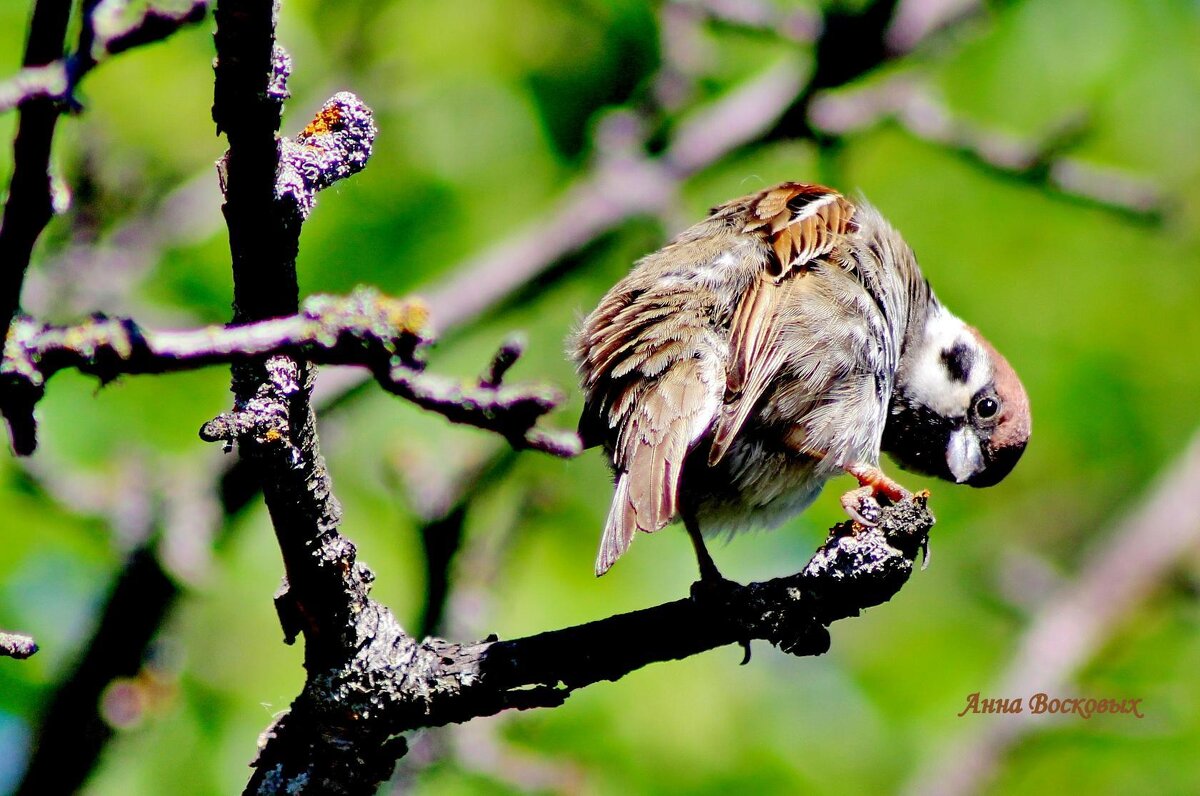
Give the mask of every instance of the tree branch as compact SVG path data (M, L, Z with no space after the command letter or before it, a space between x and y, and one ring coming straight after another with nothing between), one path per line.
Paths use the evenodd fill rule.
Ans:
M0 114L34 100L51 100L66 109L78 110L80 106L73 93L85 75L106 57L166 39L181 28L201 21L207 12L208 0L193 0L190 6L177 10L146 7L137 18L131 21L120 19L121 4L113 4L108 14L89 13L86 23L92 31L90 45L85 52L81 50L68 57L37 65L28 65L12 77L0 84Z
M404 633L388 610L368 599L352 617L357 629L347 658L337 667L311 673L303 693L267 733L257 762L259 793L282 793L293 787L324 793L368 794L389 774L393 759L403 753L403 739L387 740L401 732L491 715L502 710L560 706L573 690L604 680L614 680L651 663L683 658L726 645L762 638L797 656L822 654L829 648L828 624L889 600L911 575L915 557L933 523L924 495L885 509L878 529L838 525L802 573L748 586L727 583L724 588L695 590L692 598L522 639L461 644L435 639L418 640Z
M663 213L674 201L678 187L686 178L762 135L777 119L803 85L804 69L789 59L764 72L735 91L684 119L660 160L629 153L601 155L595 167L568 191L554 208L519 231L456 268L447 279L422 292L439 323L451 326L489 310L519 287L537 279L557 261L634 217Z
M31 102L21 109L13 150L13 170L0 227L0 341L6 336L11 320L18 308L22 283L36 241L54 213L54 200L49 171L51 145L60 111L52 102L41 100ZM70 13L71 0L36 0L22 66L29 68L43 67L61 57ZM0 411L4 411L3 386L0 382Z
M59 100L65 95L67 88L67 64L64 58L49 64L25 67L12 77L0 84L0 113L5 113L23 104L36 100Z
M200 368L208 365L246 361L274 354L300 354L327 364L358 365L384 370L395 361L413 369L421 366L415 351L429 340L423 336L427 311L419 300L392 299L366 287L345 297L315 296L306 300L299 314L236 326L212 326L191 330L150 330L130 319L95 317L75 327L43 324L29 318L20 318L15 325L2 366L4 372L19 375L38 387L62 369L74 368L108 382L123 374L156 374Z
M38 651L38 646L32 637L24 634L0 631L0 657L11 657L17 659L27 659Z
M342 91L328 100L309 125L293 140L271 136L270 150L277 153L275 165L268 170L271 180L269 205L279 208L277 214L265 214L253 192L239 188L241 182L234 167L233 148L218 165L222 189L226 197L235 196L232 207L245 206L253 221L248 222L226 202L224 212L237 218L230 235L248 241L249 248L264 259L251 262L242 247L232 248L240 253L238 267L266 294L242 300L253 312L235 309L235 320L244 322L294 314L298 306L298 288L286 287L295 281L295 256L300 225L315 205L317 192L362 169L368 159L376 133L371 112L356 96ZM36 426L32 409L40 398L43 385L38 378L37 367L30 368L20 355L18 342L10 337L5 343L6 354L12 349L13 359L0 372L0 407L8 423L13 447L18 455L29 455L36 447ZM273 90L282 98L289 61L280 49L271 62ZM287 235L282 253L263 246L263 236L272 230ZM273 292L269 282L261 281L272 271L283 283L282 293ZM243 126L243 120L235 114L229 115L235 128ZM173 342L194 348L200 341ZM122 359L120 349L104 349Z
M4 104L13 99L21 108L17 134L14 144L14 167L0 228L0 341L6 341L11 324L19 308L22 287L35 243L64 200L53 187L50 171L51 147L58 118L70 106L74 86L97 62L95 50L99 45L114 53L167 36L182 25L201 19L207 4L197 1L187 10L177 14L147 10L138 22L122 27L110 16L97 20L95 1L83 2L79 41L76 54L63 60L62 54L70 10L69 0L37 0L22 70L15 80L15 87L0 87L0 112L9 108ZM10 425L15 449L21 454L33 451L33 425L27 389L0 375L0 412ZM45 88L61 86L59 94L44 93Z
M509 387L503 384L503 374L521 354L520 346L511 341L504 344L476 387L422 371L416 349L430 340L425 333L426 310L419 300L394 300L369 289L361 289L346 297L318 296L307 298L299 314L233 327L207 327L195 330L152 331L128 319L95 318L78 326L53 326L22 317L14 324L0 369L13 385L21 385L30 408L43 396L46 380L64 368L74 368L108 382L123 374L158 374L222 363L245 363L273 355L290 355L320 364L359 365L369 369L383 389L453 421L499 433L518 448L531 448L566 457L578 454L581 445L574 434L536 429L535 423L564 399L558 391L538 386ZM207 424L201 434L207 441L237 439L240 427L234 416L224 416Z
M1067 154L1088 132L1087 114L1073 114L1037 138L1023 138L987 129L955 115L930 86L908 74L860 90L837 94L823 93L813 97L810 116L813 125L827 135L843 136L891 120L915 138L942 147L999 176L1035 185L1063 198L1113 211L1138 221L1158 222L1164 214L1166 202L1161 190L1147 180L1085 162Z

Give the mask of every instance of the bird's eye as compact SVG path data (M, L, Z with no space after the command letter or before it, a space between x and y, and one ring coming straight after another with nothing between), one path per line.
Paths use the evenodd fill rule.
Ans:
M997 398L989 396L979 399L976 403L974 409L977 416L981 419L987 420L996 416L1000 409L1000 404Z

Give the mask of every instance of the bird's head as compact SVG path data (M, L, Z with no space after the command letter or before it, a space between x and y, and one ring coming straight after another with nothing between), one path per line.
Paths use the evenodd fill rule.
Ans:
M1025 389L1007 360L978 332L935 302L924 325L909 341L902 354L883 438L883 447L903 468L977 487L995 486L1011 471L1025 450L1031 431L1030 407Z

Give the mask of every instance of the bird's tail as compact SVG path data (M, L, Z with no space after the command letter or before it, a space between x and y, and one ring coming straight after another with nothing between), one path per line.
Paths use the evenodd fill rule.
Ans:
M605 526L595 565L596 576L600 576L607 572L621 555L629 548L638 529L636 511L629 498L629 473L621 473L618 479L613 499Z

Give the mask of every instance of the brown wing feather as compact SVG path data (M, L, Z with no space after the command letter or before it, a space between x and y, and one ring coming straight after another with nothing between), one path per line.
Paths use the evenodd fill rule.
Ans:
M744 231L761 234L771 247L774 258L767 271L777 282L814 259L828 253L842 236L853 229L854 206L839 193L823 186L799 183L785 183L740 201L745 213Z
M799 280L790 279L777 286L767 277L752 283L737 309L731 326L730 349L733 360L728 372L725 403L715 425L708 461L710 466L717 464L724 457L737 434L769 384L785 361L785 352L775 344L780 328L780 305L786 302Z
M760 278L752 282L736 308L730 325L730 365L728 371L726 402L716 423L709 455L709 466L719 463L785 360L787 354L776 345L781 325L781 307L786 307L793 297L793 291L802 289L807 264L831 253L841 239L853 229L854 206L836 192L820 186L796 183L786 183L741 201L745 219L744 231L761 235L772 253Z
M689 450L711 425L724 389L722 358L714 346L708 312L693 299L693 292L682 288L666 289L614 291L588 319L576 339L576 351L588 400L580 426L588 441L607 441L616 473L616 487L596 562L596 574L603 574L629 548L637 531L654 532L669 524L677 514L680 473Z
M596 563L597 574L603 574L631 544L637 531L654 532L669 523L678 511L679 478L689 450L715 425L711 462L719 462L785 360L777 345L782 312L810 261L826 255L853 226L854 207L833 190L813 185L787 183L716 208L707 231L686 233L671 249L650 257L605 297L575 338L574 355L579 364L587 401L579 429L587 444L607 443L616 471L616 488ZM668 255L675 262L713 263L726 249L720 235L759 235L765 245L763 273L753 280L733 311L728 350L715 337L714 320L720 298L700 286L675 283L670 287L658 275ZM685 255L677 246L690 247Z

